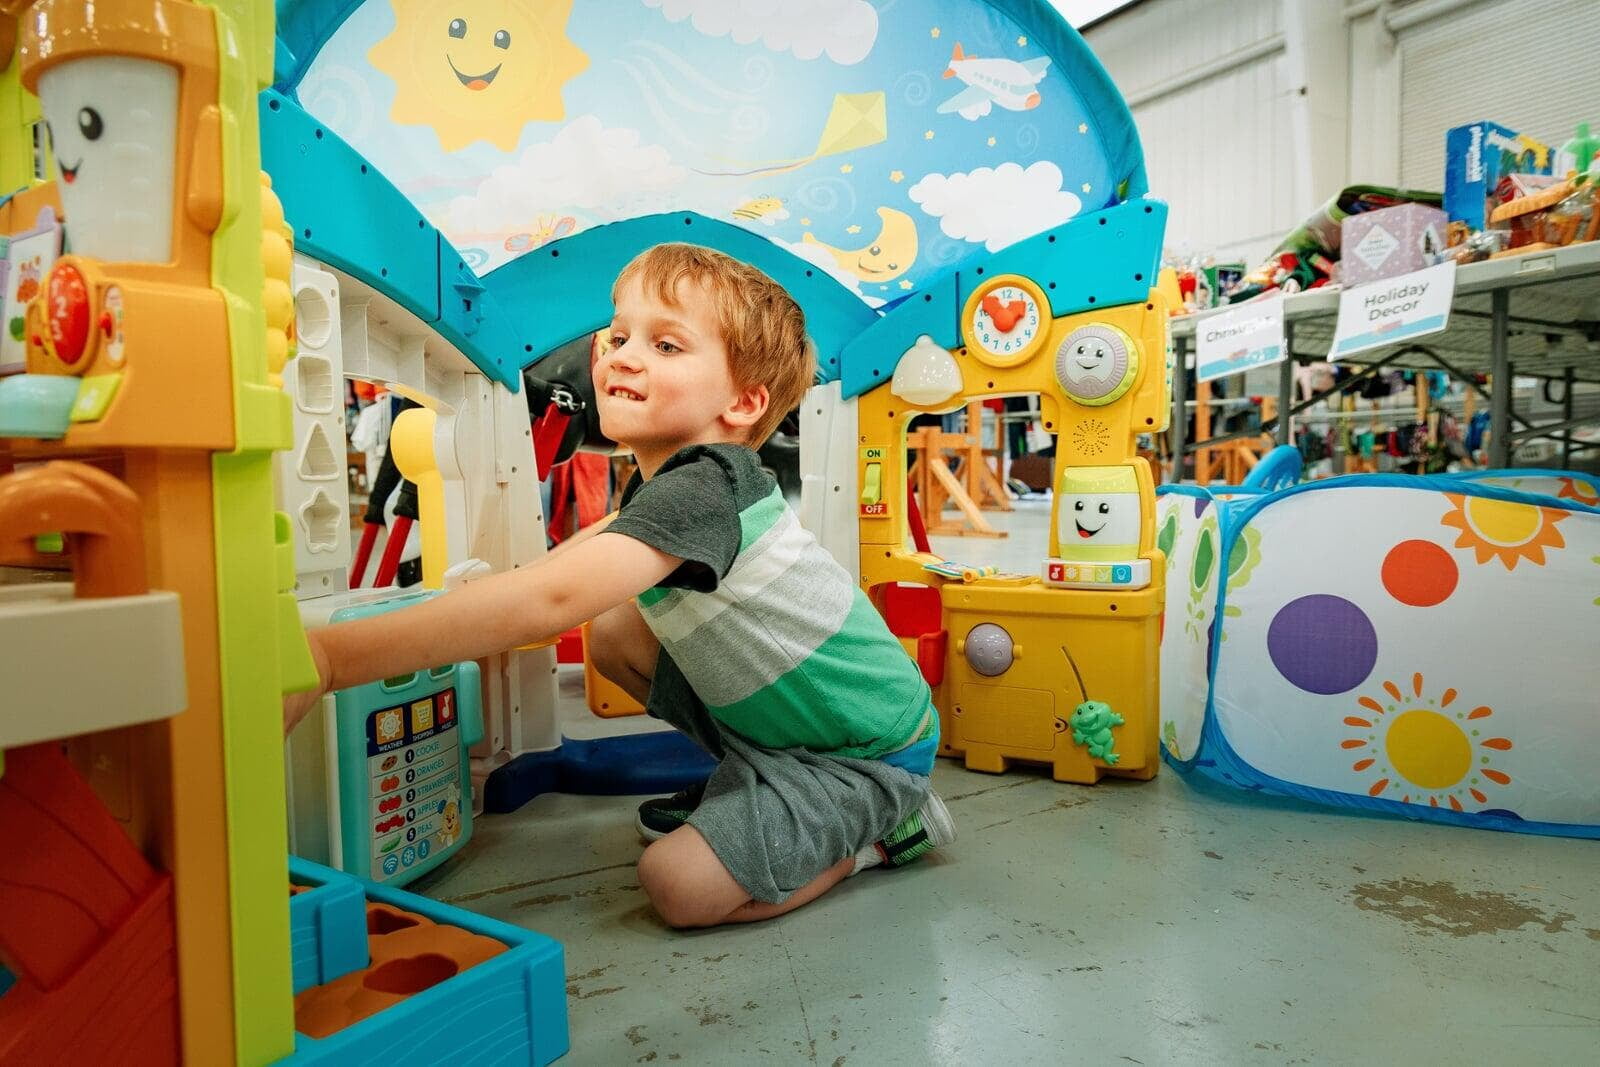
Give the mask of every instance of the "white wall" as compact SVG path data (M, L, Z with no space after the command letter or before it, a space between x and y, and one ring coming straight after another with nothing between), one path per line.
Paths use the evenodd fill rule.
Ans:
M1171 249L1256 260L1309 213L1346 184L1366 183L1442 189L1444 130L1464 122L1489 118L1558 146L1583 119L1600 129L1600 0L1145 0L1089 28L1086 37L1129 101L1143 141L1152 192L1173 206L1167 241Z
M1168 246L1178 253L1216 252L1221 259L1236 254L1258 259L1294 223L1293 170L1281 0L1148 0L1091 28L1085 36L1129 102L1142 139L1152 193L1171 205Z

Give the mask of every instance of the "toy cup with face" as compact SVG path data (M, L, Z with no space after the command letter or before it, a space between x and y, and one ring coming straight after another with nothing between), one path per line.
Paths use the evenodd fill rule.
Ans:
M1141 498L1136 476L1131 466L1068 467L1062 474L1057 494L1057 557L1063 560L1089 562L1128 561L1139 556L1142 523Z

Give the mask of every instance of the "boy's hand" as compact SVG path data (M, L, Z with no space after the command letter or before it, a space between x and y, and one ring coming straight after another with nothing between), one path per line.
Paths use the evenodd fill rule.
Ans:
M295 727L317 704L325 694L330 673L327 654L320 639L318 630L310 630L305 634L317 673L318 683L313 689L285 695L283 699L283 728L286 737Z

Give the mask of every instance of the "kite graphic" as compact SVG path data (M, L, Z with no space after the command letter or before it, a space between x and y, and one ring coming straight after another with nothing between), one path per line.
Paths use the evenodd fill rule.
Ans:
M828 117L814 151L806 157L766 162L743 170L718 171L696 170L700 174L717 177L749 177L779 174L799 169L821 158L875 145L887 139L887 121L884 91L855 94L836 94Z

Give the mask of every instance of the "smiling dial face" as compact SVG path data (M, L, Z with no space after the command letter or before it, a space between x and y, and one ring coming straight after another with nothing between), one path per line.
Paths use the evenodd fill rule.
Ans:
M1056 362L1057 379L1069 398L1081 404L1095 406L1109 404L1124 395L1132 385L1138 373L1137 347L1126 334L1113 326L1090 324L1079 328L1068 335L1058 348Z

